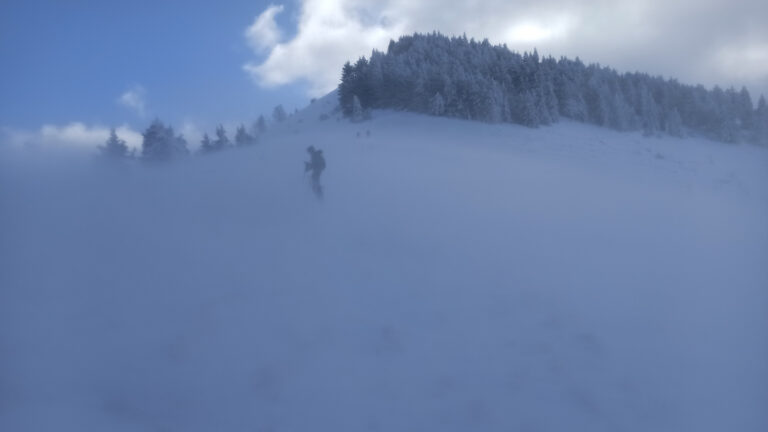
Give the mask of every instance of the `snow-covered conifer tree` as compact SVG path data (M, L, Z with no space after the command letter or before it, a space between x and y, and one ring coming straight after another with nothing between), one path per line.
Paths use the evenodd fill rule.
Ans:
M254 134L262 134L266 132L267 128L266 120L265 119L263 115L260 115L256 121L254 125Z
M152 161L166 161L187 155L189 153L187 148L186 141L180 136L175 136L173 130L170 126L166 127L159 119L155 119L143 134L142 151L142 159Z
M365 114L362 107L359 99L356 95L352 95L352 107L351 120L354 122L359 122L365 120Z
M350 62L346 62L342 68L342 73L341 82L338 88L339 102L342 111L345 116L351 116L352 114L353 80L353 68Z
M718 134L718 139L724 142L733 144L741 142L741 135L740 130L739 123L738 119L731 115L727 115L722 118L719 129Z
M214 150L222 150L228 148L231 144L227 136L223 125L219 125L216 129L215 134L216 132L216 138L212 143Z
M683 126L681 116L676 108L673 108L667 112L665 116L665 132L672 136L679 137L683 137Z
M172 141L173 151L175 155L180 156L184 156L189 155L188 144L184 136L180 134L179 136L174 136ZM173 135L172 128L171 130L171 135Z
M445 112L445 101L439 91L430 99L430 107L429 114L436 116L442 116Z
M754 108L751 97L746 87L742 87L742 88L736 97L735 104L735 109L740 125L744 129L752 129L752 124Z
M519 118L521 124L531 127L537 127L541 124L541 120L539 117L539 108L534 94L530 90L523 93L520 101L519 110Z
M758 101L757 107L754 113L753 120L753 141L758 144L765 146L768 146L768 104L764 96L762 94Z
M640 90L640 97L641 111L640 113L643 130L644 135L648 136L655 135L660 131L660 116L658 107L650 92L644 85Z
M273 120L277 123L281 123L287 119L287 114L285 110L282 105L277 105L274 109L272 114Z
M533 126L557 122L560 116L622 130L643 130L646 134L671 133L677 134L679 130L690 131L715 139L730 140L756 136L755 118L747 91L712 89L683 85L675 81L640 73L620 74L612 69L595 64L587 66L579 60L540 58L538 52L519 54L502 45L494 46L487 41L468 40L465 36L448 38L438 33L406 35L390 43L386 53L374 51L369 60L362 58L353 64L346 63L342 71L342 81L338 88L340 105L345 117L353 117L355 95L362 109L379 108L404 109L417 112L435 113L434 98L438 92L443 100L442 115L484 121L508 121Z
M610 105L611 109L611 113L609 115L610 120L609 125L615 129L625 131L633 129L637 126L637 121L634 109L629 105L621 92L617 89L613 95L612 100Z
M552 122L558 122L560 114L559 111L559 102L554 90L554 85L552 81L548 78L545 82L542 83L542 91L541 93L545 99L545 105L548 111L548 115Z
M215 150L214 146L207 133L204 133L203 138L201 141L201 145L200 150L201 153L209 153Z
M104 146L100 146L99 149L102 155L109 158L120 159L125 158L130 156L126 142L118 137L114 128L111 128L109 137Z
M486 116L486 120L492 123L504 122L509 120L505 116L506 99L502 87L497 82L493 81L487 90L487 104L488 104Z
M249 134L246 130L245 126L241 124L236 130L235 143L238 146L245 146L250 145L255 143L255 137Z

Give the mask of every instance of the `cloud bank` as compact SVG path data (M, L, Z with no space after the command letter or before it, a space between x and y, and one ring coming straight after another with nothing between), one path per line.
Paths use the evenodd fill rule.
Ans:
M309 83L309 94L318 97L338 85L342 63L369 54L372 49L385 50L389 40L408 33L437 31L481 39L486 37L495 43L506 43L512 50L529 51L536 47L542 54L563 55L608 65L624 71L641 71L673 77L689 83L749 86L753 93L768 93L768 28L763 22L768 13L768 4L763 0L743 0L737 3L711 0L680 0L673 2L658 0L525 0L513 2L502 0L457 0L449 4L436 0L407 1L403 0L300 0L295 35L286 41L273 17L284 8L273 5L266 9L246 31L246 39L257 58L244 65L244 69L260 86L271 87L297 82Z
M105 143L110 133L110 128L103 126L89 126L80 122L73 122L63 126L51 125L45 125L36 131L15 130L6 128L2 130L3 141L12 146L28 146L57 147L61 148L70 147L85 149L95 149ZM143 137L141 133L126 125L115 128L117 135L126 142L129 148L140 149Z

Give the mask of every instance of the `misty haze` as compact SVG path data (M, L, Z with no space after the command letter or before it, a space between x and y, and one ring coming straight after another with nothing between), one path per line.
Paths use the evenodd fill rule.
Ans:
M0 431L272 432L289 431L664 431L768 431L768 85L768 7L763 2L623 1L419 1L302 0L283 4L254 0L219 3L11 0L0 3L0 54L5 58L0 103Z

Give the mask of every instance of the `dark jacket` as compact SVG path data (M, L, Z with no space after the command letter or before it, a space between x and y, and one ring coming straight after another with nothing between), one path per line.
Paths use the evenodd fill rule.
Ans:
M310 155L310 161L305 163L305 172L312 171L313 176L319 176L321 172L325 169L326 165L325 160L323 156L322 150L316 149L312 146L307 148L307 151Z

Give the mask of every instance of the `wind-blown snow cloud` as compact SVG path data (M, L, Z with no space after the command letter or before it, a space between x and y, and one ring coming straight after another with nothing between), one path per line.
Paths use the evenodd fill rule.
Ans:
M247 28L245 32L246 39L250 47L256 51L260 51L272 49L282 38L282 34L275 20L275 16L284 11L284 6L280 5L270 5L266 10L256 17L252 25Z
M110 128L102 126L89 126L80 122L73 122L63 126L45 125L36 131L29 131L6 129L2 130L3 140L13 146L21 146L30 145L35 146L72 147L84 149L95 149L106 142L110 133ZM127 125L123 125L116 128L116 135L125 141L129 148L140 148L142 140L142 135Z
M626 71L641 71L675 77L685 82L725 86L746 84L755 92L768 92L768 74L763 57L768 41L768 27L763 24L763 17L768 16L768 4L763 0L742 0L738 4L712 1L682 0L670 3L662 0L526 0L511 2L504 0L457 0L448 5L438 0L301 0L299 8L295 36L282 41L274 16L282 10L281 6L269 6L246 32L246 38L258 58L242 67L260 86L271 87L301 81L309 84L309 94L317 97L338 85L342 63L370 54L371 49L385 50L389 41L407 33L437 31L481 39L486 37L495 43L506 43L511 49L522 51L537 48L544 55L579 57L588 62L598 62Z
M142 118L146 116L146 91L142 86L137 85L122 94L117 100L119 104L130 109L135 112L138 116Z

